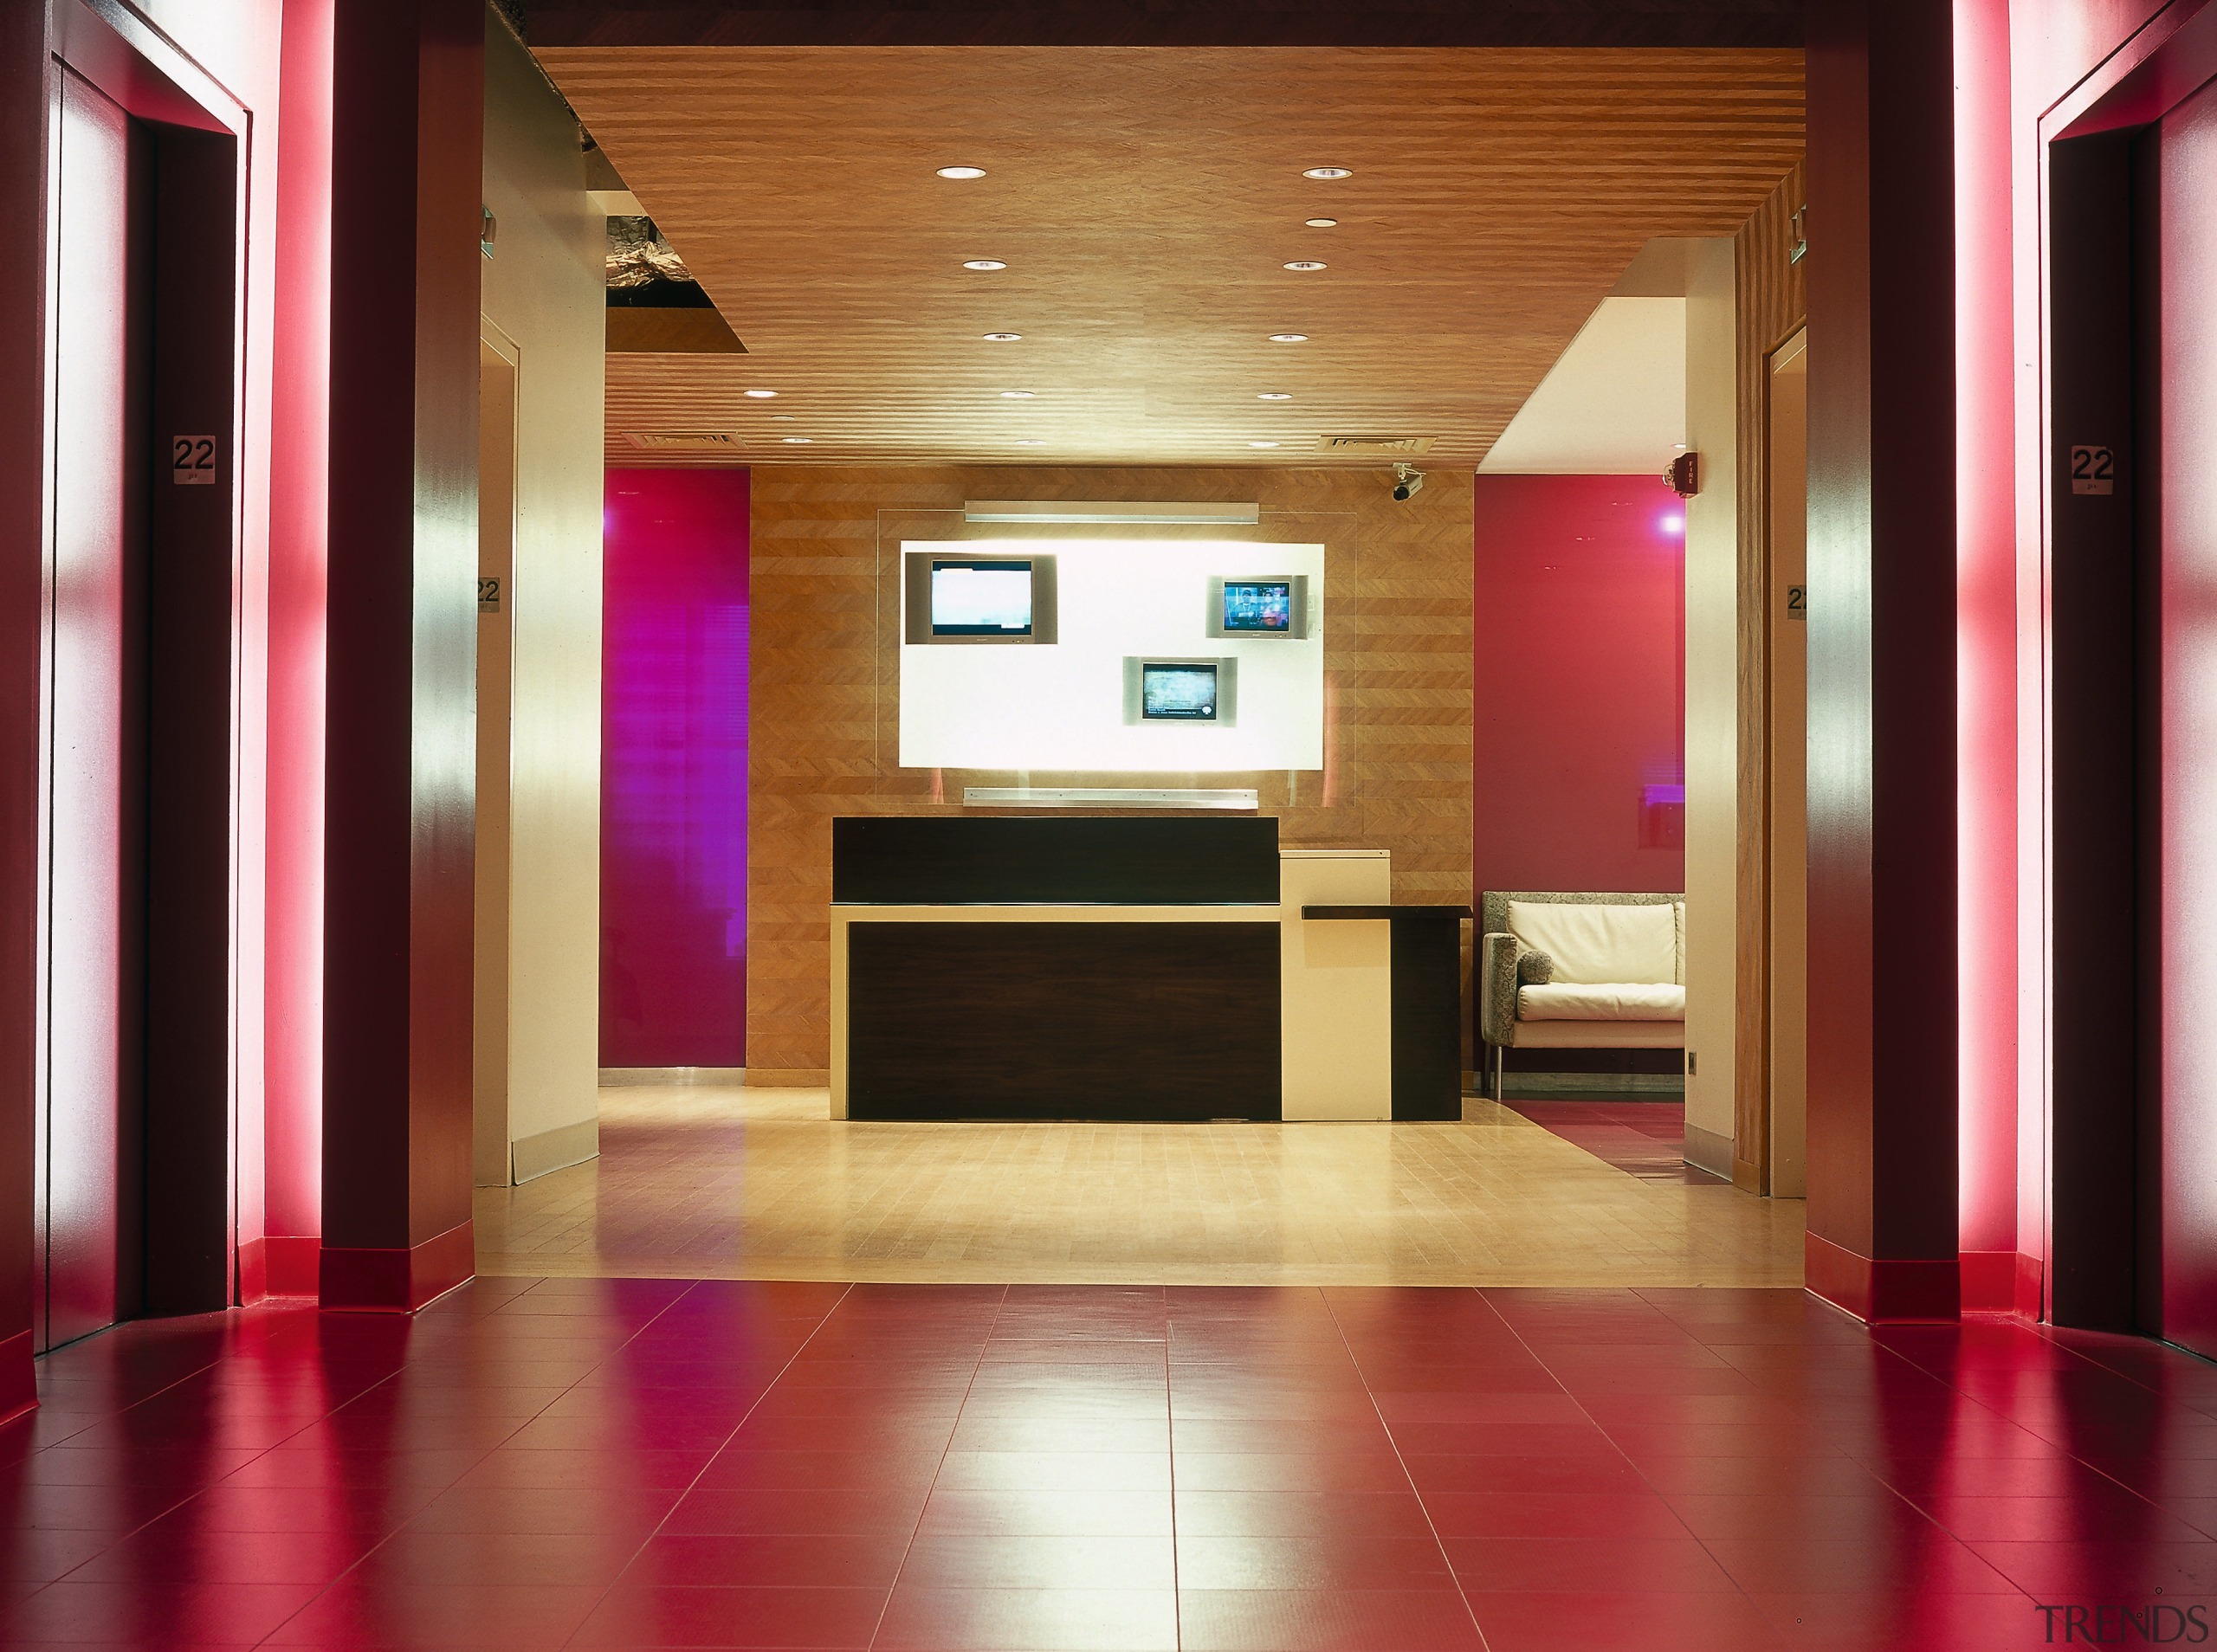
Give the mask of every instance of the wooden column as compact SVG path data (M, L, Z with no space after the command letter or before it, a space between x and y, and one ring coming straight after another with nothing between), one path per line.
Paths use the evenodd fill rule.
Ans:
M1846 0L1812 10L1808 47L1809 597L1808 997L1815 1006L1808 1036L1808 1285L1866 1320L1953 1318L1958 1311L1955 726L1955 552L1951 21L1949 10L1906 0Z
M339 0L334 35L323 1222L320 1288L325 1307L408 1311L470 1276L474 719L477 352L483 38L480 0Z

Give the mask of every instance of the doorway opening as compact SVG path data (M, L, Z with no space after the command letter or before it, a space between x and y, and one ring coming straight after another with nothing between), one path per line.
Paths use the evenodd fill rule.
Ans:
M236 480L234 413L237 145L232 135L141 119L103 87L63 66L48 110L55 187L47 253L52 456L47 483L38 1065L36 1076L34 1345L42 1351L139 1314L219 1309L236 1298L233 1162Z

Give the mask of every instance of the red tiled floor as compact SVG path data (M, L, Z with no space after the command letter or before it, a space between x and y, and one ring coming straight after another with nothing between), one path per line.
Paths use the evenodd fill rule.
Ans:
M1682 1100L1527 1100L1511 1098L1503 1106L1619 1169L1643 1179L1716 1185L1723 1180L1684 1163L1684 1107Z
M2046 1644L2039 1605L2209 1605L2217 1572L2217 1384L2199 1363L2155 1345L1995 1322L1866 1333L1797 1293L843 1287L669 1281L481 1281L406 1323L286 1307L123 1327L42 1362L53 1408L0 1432L0 1646L443 1648L751 1647L885 1652L1485 1652L1923 1647L1967 1652Z

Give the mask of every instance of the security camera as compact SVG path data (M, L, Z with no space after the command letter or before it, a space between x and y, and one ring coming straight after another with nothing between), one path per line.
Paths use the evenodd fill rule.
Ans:
M1425 481L1425 474L1406 463L1395 466L1395 485L1393 490L1393 498L1398 501L1407 501L1423 488Z

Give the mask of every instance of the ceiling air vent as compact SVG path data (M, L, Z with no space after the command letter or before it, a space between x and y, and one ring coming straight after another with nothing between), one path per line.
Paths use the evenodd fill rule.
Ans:
M1321 436L1317 443L1320 450L1335 454L1387 455L1425 453L1432 446L1435 438L1425 436L1402 436L1372 435L1339 435Z
M650 449L734 450L740 447L739 440L730 433L713 431L637 431L626 433L626 439L636 447Z

